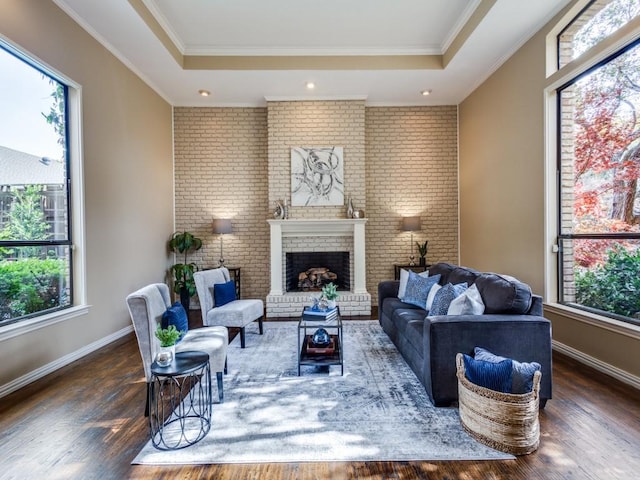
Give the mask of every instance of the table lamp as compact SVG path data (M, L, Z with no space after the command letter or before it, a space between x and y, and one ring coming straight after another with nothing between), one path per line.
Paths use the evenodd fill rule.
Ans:
M421 230L421 218L418 216L413 216L411 217L403 217L402 220L401 230L411 232L411 243L410 266L416 266L415 260L414 249L413 232Z
M220 267L224 266L225 260L223 256L223 235L225 234L232 233L231 219L213 219L213 234L220 234L220 252L219 265Z

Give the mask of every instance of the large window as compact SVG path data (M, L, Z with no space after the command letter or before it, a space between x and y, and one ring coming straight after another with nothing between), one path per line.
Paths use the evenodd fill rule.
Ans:
M640 164L640 42L636 41L622 46L607 58L578 74L558 90L559 226L559 301L563 303L629 322L640 324ZM635 0L600 1L591 3L559 38L560 66L575 58L640 14L640 4Z
M0 326L67 307L72 306L72 263L70 201L70 177L68 155L68 87L53 76L0 45L0 104L2 108L0 115Z

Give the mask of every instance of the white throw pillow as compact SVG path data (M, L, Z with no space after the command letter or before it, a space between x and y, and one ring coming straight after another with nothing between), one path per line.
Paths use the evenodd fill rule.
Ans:
M403 302L406 293L406 289L409 276L409 271L401 268L400 273L399 286L398 293L397 297ZM417 274L424 277L430 276L428 270Z
M435 284L431 289L427 297L426 304L426 309L428 312L431 308L436 294L442 287L438 284Z
M483 302L479 291L476 285L474 284L461 295L453 300L448 308L447 315L480 315L484 313L485 306Z

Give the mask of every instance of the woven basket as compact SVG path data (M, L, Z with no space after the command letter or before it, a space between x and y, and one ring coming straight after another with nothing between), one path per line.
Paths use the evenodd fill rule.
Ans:
M459 412L462 426L470 435L480 442L492 448L515 455L529 454L538 448L540 431L538 415L539 407L539 393L541 372L535 372L533 380L533 388L531 392L523 394L510 394L498 392L473 384L466 378L464 366L463 355L459 352L456 357L459 398Z

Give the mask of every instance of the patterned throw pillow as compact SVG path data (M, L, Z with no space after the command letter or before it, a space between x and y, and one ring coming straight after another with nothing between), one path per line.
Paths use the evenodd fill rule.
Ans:
M504 393L510 393L512 381L512 361L508 359L498 363L483 361L472 358L464 353L463 357L465 369L465 375L468 380L476 385L496 391Z
M521 362L496 355L489 351L480 347L475 347L474 352L475 359L494 363L498 363L507 360L512 360L512 383L510 393L517 394L522 394L531 392L533 388L533 377L536 371L541 371L541 365L536 362L527 363Z
M470 287L461 295L454 299L449 306L447 315L482 315L484 311L485 307L478 289L475 284Z
M404 300L404 302L426 309L426 302L429 292L434 285L438 283L440 275L424 277L410 270Z
M409 271L405 269L401 269L400 271L399 286L398 293L397 297L403 302L406 294L406 289L409 276ZM429 270L417 274L423 277L429 277Z
M447 315L449 307L452 301L463 293L467 288L467 282L457 284L455 285L449 283L441 288L436 294L433 300L429 314L430 316L443 315Z
M167 308L162 317L161 326L164 329L168 328L170 325L174 325L178 331L183 332L179 339L175 343L179 343L188 330L188 319L186 311L180 302L175 302L174 304Z

